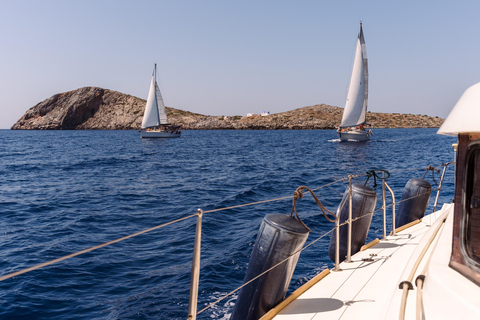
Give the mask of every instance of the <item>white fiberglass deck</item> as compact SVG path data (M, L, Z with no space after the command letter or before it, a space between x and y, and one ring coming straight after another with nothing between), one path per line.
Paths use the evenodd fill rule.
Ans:
M351 319L398 319L399 315L401 295L402 291L399 287L400 282L407 279L412 267L427 239L433 232L435 221L441 222L440 216L453 215L453 205L446 205L441 210L423 218L421 222L408 228L394 236L388 236L386 240L381 242L366 250L353 255L351 264L344 262L340 264L341 271L337 272L333 271L284 308L273 318L277 320L292 319L300 320ZM411 289L408 298L408 305L415 306L415 293ZM415 319L414 307L410 309L414 311L407 310L406 319ZM427 260L434 245L433 243L423 260ZM423 270L424 262L417 268L417 273Z

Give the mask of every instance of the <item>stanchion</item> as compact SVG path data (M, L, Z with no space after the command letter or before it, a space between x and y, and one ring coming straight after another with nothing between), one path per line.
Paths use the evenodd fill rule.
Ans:
M385 171L382 171L382 187L383 205L383 240L386 240L386 235L387 233L386 228L387 230L386 221L386 202L385 183L386 185L385 178Z
M353 204L352 197L352 175L349 175L349 208L348 229L348 234L347 253L347 257L346 262L350 263L351 262L351 253L352 233L352 202Z
M340 225L339 227L340 216L339 212L337 212L337 216L335 222L336 241L335 258L335 265L333 271L341 271L340 267L339 266L340 246Z
M392 199L392 229L393 227L392 234L394 236L396 236L396 230L395 232L396 227L395 222L396 217L395 216L395 197L393 191L385 181L385 185L388 189L391 195Z
M197 311L198 290L199 284L200 262L201 236L203 210L199 209L197 211L197 223L196 228L194 249L192 263L191 275L190 292L189 304L188 313L189 311L188 319L195 320Z

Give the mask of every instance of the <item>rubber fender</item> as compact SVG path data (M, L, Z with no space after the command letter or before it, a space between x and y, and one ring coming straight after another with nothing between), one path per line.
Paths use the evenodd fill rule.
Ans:
M264 218L260 227L249 263L244 282L245 283L282 261L294 253L302 248L308 237L309 231L297 220L289 215L281 214L268 214ZM230 319L241 320L255 320L261 317L284 299L300 254L300 251L290 259L242 288L236 301L232 315Z
M365 244L376 204L377 196L374 190L370 187L359 184L352 184L352 219L361 218L352 222L351 253L352 255L360 251L361 247ZM339 235L340 239L339 244L340 248L339 253L340 262L346 259L348 246L348 223L340 227ZM337 211L337 216L339 213L340 221L340 225L348 220L349 212L349 188L347 188ZM336 242L336 231L334 230L331 234L328 253L330 258L335 262Z
M403 190L401 199L399 205L398 211L395 218L395 227L398 228L408 223L424 217L427 208L431 193L431 185L428 181L421 178L413 178L408 181Z

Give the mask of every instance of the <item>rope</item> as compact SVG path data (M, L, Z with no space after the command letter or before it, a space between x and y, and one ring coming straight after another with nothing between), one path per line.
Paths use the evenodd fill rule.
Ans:
M426 175L427 175L428 171L432 171L432 180L436 183L434 184L439 185L435 179L435 173L436 171L439 176L440 176L440 169L436 169L436 168L432 166L428 166L426 169L426 171L423 177L424 180Z
M409 200L414 198L419 197L426 194L431 193L431 192L437 190L435 189L428 192L429 191L422 193L418 194L408 198L401 200L397 202L394 203L397 204L398 204ZM387 208L393 206L393 203L389 204L384 207ZM383 206L378 209L373 212L376 212L382 210L383 210Z
M130 235L92 247L55 259L26 268L15 272L0 276L0 282L44 267L49 266L80 255L111 245L115 243L120 242L139 235L150 232L169 225L197 216L197 214L193 214L173 221L144 230ZM287 196L278 198L266 200L245 204L227 207L204 211L204 213L210 213L249 206L292 198L292 196ZM317 188L320 189L329 185L336 183L340 181L345 180L345 178L337 180L333 182Z
M417 277L415 281L416 287L417 285L416 308L416 318L417 320L421 320L422 319L421 315L423 314L423 286L425 278L425 275L430 265L431 260L433 256L433 254L431 254L428 258L428 259L423 268L423 269ZM436 249L438 244L439 244L439 241L438 238L432 250L433 253ZM447 219L445 216L443 223L445 224Z
M59 258L42 263L36 265L22 270L5 275L0 277L0 282L22 274L39 269L43 267L51 265L83 254L89 252L108 246L115 243L120 242L139 235L156 230L163 227L197 216L197 213L192 215L188 216L169 222L138 232L130 235L92 247L70 254Z
M265 203L282 200L288 199L293 197L291 196L284 196L286 197L281 197L279 198L266 200L255 202L244 204L227 207L209 210L204 211L203 213L209 213L218 212L222 211L227 210L248 206Z
M226 298L230 296L244 287L267 273L288 260L298 253L308 248L335 230L334 227L306 246L300 249L285 259L239 287L216 300L208 305L197 313L197 315L211 308ZM300 219L296 210L295 207L296 202L303 197L303 190L306 189L310 192L319 206L326 219L331 222L336 222L329 219L323 209L333 215L337 220L337 216L323 206L316 196L312 191L328 187L333 184L342 181L348 180L348 177L344 177L333 182L313 189L303 186L296 189L293 196L293 202L291 214L292 217L294 211L299 221L309 230L310 230ZM424 170L426 168L417 168L413 169L403 169L386 171L382 169L376 169L389 174L384 178L376 175L375 170L371 170L373 176L377 176L381 180L390 178L390 172L396 171L397 172L401 171ZM378 211L383 210L383 205L382 208L376 210L372 213L367 213L361 216L351 219L352 223L373 214ZM349 224L348 218L346 221L337 226L340 227ZM399 203L405 201L424 194L425 193L397 202ZM216 209L218 210L204 211L207 212L213 212L222 210L224 209ZM236 208L246 205L238 205L230 208ZM291 197L284 197L278 199L286 199ZM346 201L342 202L341 206L345 205ZM360 175L355 175L354 178L360 177ZM256 202L258 203L269 202L267 201ZM384 206L387 207L392 206L393 204ZM368 176L368 170L367 172L367 178Z
M189 216L160 225L123 237L115 240L111 241L89 248L80 251L55 259L27 268L11 273L1 276L0 277L0 282L44 267L49 266L62 261L96 250L110 245L115 243L120 242L139 235L167 226L171 224L175 223L197 216L197 213ZM278 198L261 201L245 204L233 206L210 210L204 211L204 213L210 213L248 206L282 200L292 198L292 196L287 196ZM336 183L340 181L345 180L345 178L337 180L333 182L317 188L320 189L329 185Z
M83 250L24 269L15 272L0 276L0 282L47 266L102 248L158 229L197 216L197 213L147 229L92 247ZM289 196L266 200L244 204L204 211L203 213L211 213L238 208L265 203L293 198L293 204L291 216L294 211L299 221L310 231L310 229L301 221L295 208L296 202L303 197L303 189L310 191L325 217L329 222L334 222L338 219L336 215L323 206L313 191L327 187L331 189L329 186L342 181L348 180L350 177L343 177L332 182L313 189L304 186L298 187L293 196ZM249 283L268 272L292 257L291 256L279 263L245 284L224 296L197 313L199 314L240 289ZM389 171L378 169L377 170L388 173L388 176L384 178L377 175L374 170L367 171L367 181L372 176L374 176L376 187L376 178L382 179L386 179L390 177ZM293 255L306 249L333 231L335 229L331 229L308 245L294 253ZM425 170L425 168L414 168L410 169L404 169L390 170L390 172L410 171L415 170ZM333 220L328 217L326 211L336 218ZM370 214L352 219L352 222L362 218ZM348 223L348 220L338 226L340 227ZM351 175L356 178L362 175ZM426 171L431 170L429 165Z
M403 281L402 287L399 288L404 291L402 293L402 298L400 303L400 307L399 320L404 320L405 318L407 299L409 290L408 283L412 283L415 273L427 252L430 246L435 239L438 232L444 225L446 217L450 211L446 211L436 222L436 226L432 229L432 233L427 240L425 245L419 254L414 263L411 269L406 281Z
M239 287L230 292L208 305L204 308L197 312L197 316L198 315L203 312L214 306L218 303L231 295L252 282L261 277L272 270L284 263L293 257L298 253L300 253L332 232L336 228L332 228L332 229L325 233L315 240L310 243L310 244L298 250L291 255L270 268L266 270L257 276L253 278ZM346 223L342 224L343 225Z
M288 257L265 271L254 278L253 278L239 287L221 297L215 301L211 303L201 310L197 312L197 315L211 308L217 304L221 301L230 296L252 282L264 275L275 268L279 266L290 259L298 253L300 253L308 248L329 234L335 230L335 228L332 228L304 247L298 250ZM370 215L372 213L368 213L361 216L352 219L351 221L353 222L360 219L364 218ZM340 227L348 224L348 220L338 225Z
M377 183L376 181L377 177L379 180L387 180L390 176L390 175L389 171L382 169L374 169L366 171L367 179L364 185L366 186L367 183L371 176L372 177L373 175L374 179L374 183L373 188L375 188L377 187ZM387 174L387 176L379 176L376 171L380 171Z
M422 168L418 168L402 169L398 169L388 170L391 172L395 172L410 171L416 171L423 170L427 169L424 167L420 167Z
M293 200L292 209L290 214L293 218L293 213L294 211L297 218L302 224L305 227L310 231L312 230L306 226L302 221L299 216L295 206L297 201L303 197L303 190L305 189L311 193L315 201L319 207L326 219L330 222L335 222L337 218L336 214L329 210L324 206L323 205L315 194L311 189L306 186L299 186L295 191L293 196ZM334 216L334 220L333 220L328 217L326 212L327 212L333 216Z
M347 177L341 178L334 181L330 183L322 185L322 186L312 189L314 191L327 187L329 187L329 186L338 182L344 181L349 179L348 176ZM355 178L359 176L357 175L353 175L355 176L351 176Z

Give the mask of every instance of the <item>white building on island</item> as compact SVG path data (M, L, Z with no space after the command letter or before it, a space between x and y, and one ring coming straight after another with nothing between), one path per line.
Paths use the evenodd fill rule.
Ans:
M270 111L262 111L261 114L261 116L266 116L270 115ZM247 117L258 116L258 114L252 113L247 113Z

